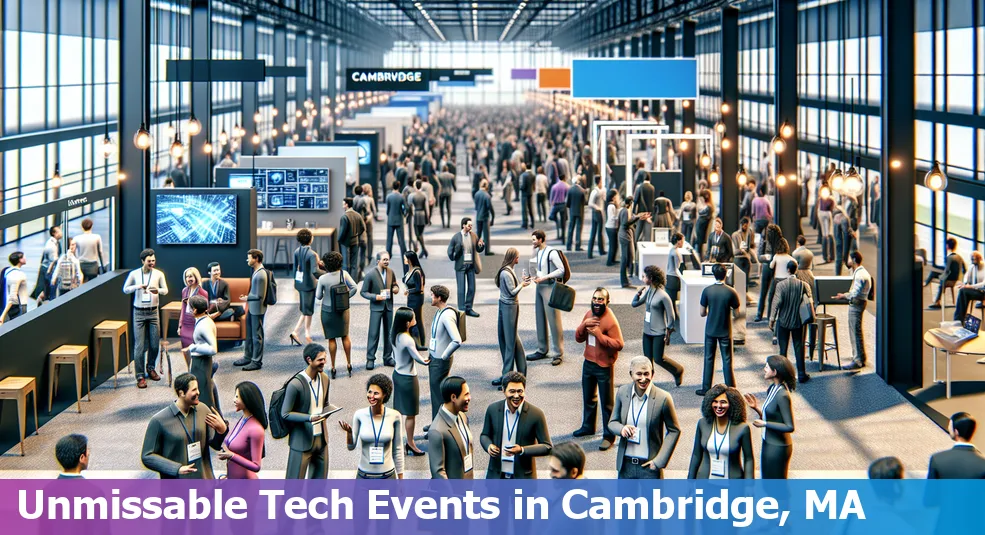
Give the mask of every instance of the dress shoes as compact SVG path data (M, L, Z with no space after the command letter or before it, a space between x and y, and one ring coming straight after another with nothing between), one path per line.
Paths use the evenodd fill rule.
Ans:
M580 428L573 432L572 436L577 438L587 436L593 435L594 431L584 428Z
M137 388L140 389L145 389L147 388L147 384L146 379L142 377L137 379Z
M807 382L810 381L811 377L809 374L804 374L798 377L798 382L802 384Z
M470 309L465 312L467 316L476 318L480 317L480 314L471 309Z
M148 378L154 381L160 381L161 379L160 375L157 372L154 368L149 368L146 370L147 376Z
M375 362L371 360L366 362L366 370L373 370L375 367Z
M554 357L551 362L552 366L556 366L560 365L563 361L563 355L559 355L555 357Z
M491 382L492 386L501 386L502 384L502 379L500 378L492 381Z
M250 363L251 363L251 359L243 357L233 362L234 367L235 366L244 366Z
M547 355L543 353L536 352L530 354L526 356L527 361L535 361L542 360L547 358Z
M695 393L698 396L703 396L705 395L707 391L702 389L698 389L700 390L696 390Z
M389 367L395 367L395 361L394 359L390 359L389 361L384 360L384 366Z
M602 441L602 442L599 447L600 452L601 451L606 451L611 448L613 444L613 440L607 438Z
M243 371L256 371L261 369L262 365L258 363L254 362L251 362L251 363L247 365L242 368Z

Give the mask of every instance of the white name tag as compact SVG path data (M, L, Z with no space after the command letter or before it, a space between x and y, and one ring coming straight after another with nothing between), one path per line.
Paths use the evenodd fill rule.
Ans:
M390 299L390 297L391 291L387 289L388 290L382 290L381 294L384 298L385 299Z
M141 291L141 299L142 303L150 303L152 298L152 294L147 290L146 289Z
M515 460L513 455L505 451L501 452L501 469L503 473L508 474L514 474Z
M188 463L192 463L202 458L201 447L200 442L195 442L187 445L187 457Z
M471 262L473 261L473 257L472 253L464 253L463 256L463 261L467 263Z
M688 212L684 212L683 215L683 221L689 221L690 219L690 215L692 215Z
M433 338L432 338L429 343L429 350L432 351L432 352L436 350L436 340Z
M379 465L384 463L384 446L370 446L370 464Z
M651 321L651 312L650 310L646 310L644 320L646 323L650 323Z
M588 345L591 347L596 347L596 337L593 335L589 335L588 338Z
M465 456L463 460L464 472L467 473L473 471L473 461L472 454L470 453Z
M635 444L639 444L641 443L641 439L640 435L641 435L639 428L633 427L634 431L635 431L633 435L626 440L631 443Z
M716 477L726 477L725 468L725 459L711 459L711 468L710 475Z
M296 271L295 280L296 282L301 283L302 283L304 279L304 275L303 271Z
M749 249L748 248L748 244L746 241L742 241L741 243L740 241L740 249L745 250Z

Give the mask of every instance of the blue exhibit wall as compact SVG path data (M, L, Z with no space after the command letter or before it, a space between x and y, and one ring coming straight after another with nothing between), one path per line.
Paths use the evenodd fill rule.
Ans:
M698 95L697 62L696 58L592 58L572 60L571 92L572 98L601 99L696 99Z

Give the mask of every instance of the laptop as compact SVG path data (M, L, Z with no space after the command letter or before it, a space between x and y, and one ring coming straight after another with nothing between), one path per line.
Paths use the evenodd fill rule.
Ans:
M978 337L980 328L982 323L981 319L973 314L967 314L963 323L939 327L941 328L935 330L935 335L953 344L959 344Z

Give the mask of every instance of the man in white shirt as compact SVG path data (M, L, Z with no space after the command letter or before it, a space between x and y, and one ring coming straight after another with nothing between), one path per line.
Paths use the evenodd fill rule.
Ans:
M62 232L60 226L55 225L49 228L49 239L47 240L43 249L40 267L35 287L30 297L38 300L39 304L44 300L50 300L54 294L54 290L50 285L50 281L48 275L52 267L58 259L61 253L61 246Z
M462 341L457 322L459 312L446 304L450 294L449 288L437 284L431 288L431 305L437 309L431 328L431 336L429 340L429 381L432 415L432 420L435 418L442 403L442 399L440 386L442 381L450 375L454 352L461 346Z
M873 285L871 276L862 264L862 254L856 250L849 254L849 267L854 268L852 285L849 292L836 294L836 299L847 299L849 303L849 322L850 340L852 344L853 356L853 361L843 366L844 370L857 370L865 367L866 357L862 325L862 317Z
M53 299L57 296L62 295L78 287L83 283L83 276L79 259L75 256L76 246L74 239L70 238L68 251L60 256L55 263L50 266L49 271L45 276L50 276L49 294L48 299Z
M82 221L83 234L75 236L77 251L77 255L83 268L84 281L86 282L98 276L102 263L103 253L101 236L92 232L94 224L93 219L87 218Z
M3 281L5 294L4 307L3 311L0 315L0 324L7 320L13 319L27 312L28 293L26 276L22 269L27 262L23 252L18 251L9 255L10 267L4 268L0 277Z
M597 240L599 255L604 256L606 253L603 238L605 199L605 192L601 186L601 177L597 174L593 179L593 186L589 197L588 204L592 213L592 224L588 244L588 258L592 260L594 246Z
M957 321L963 321L966 313L971 302L985 300L985 264L982 253L978 251L972 251L971 256L971 263L968 267L963 282L957 284L958 292L953 320Z
M141 267L130 272L123 287L124 294L133 295L134 349L133 353L135 362L138 388L142 389L147 387L145 376L154 381L159 381L160 377L155 368L159 350L160 331L159 326L159 296L168 295L168 290L164 273L155 268L156 260L155 250L147 248L140 253Z
M560 311L548 305L555 282L562 279L565 269L560 257L561 253L546 245L546 235L543 231L538 229L532 233L532 241L535 255L533 259L536 263L536 276L535 280L537 290L535 303L536 311L536 324L538 343L537 351L527 356L527 361L534 361L544 359L550 356L555 367L563 362L563 334ZM548 354L548 328L550 332L551 349Z

